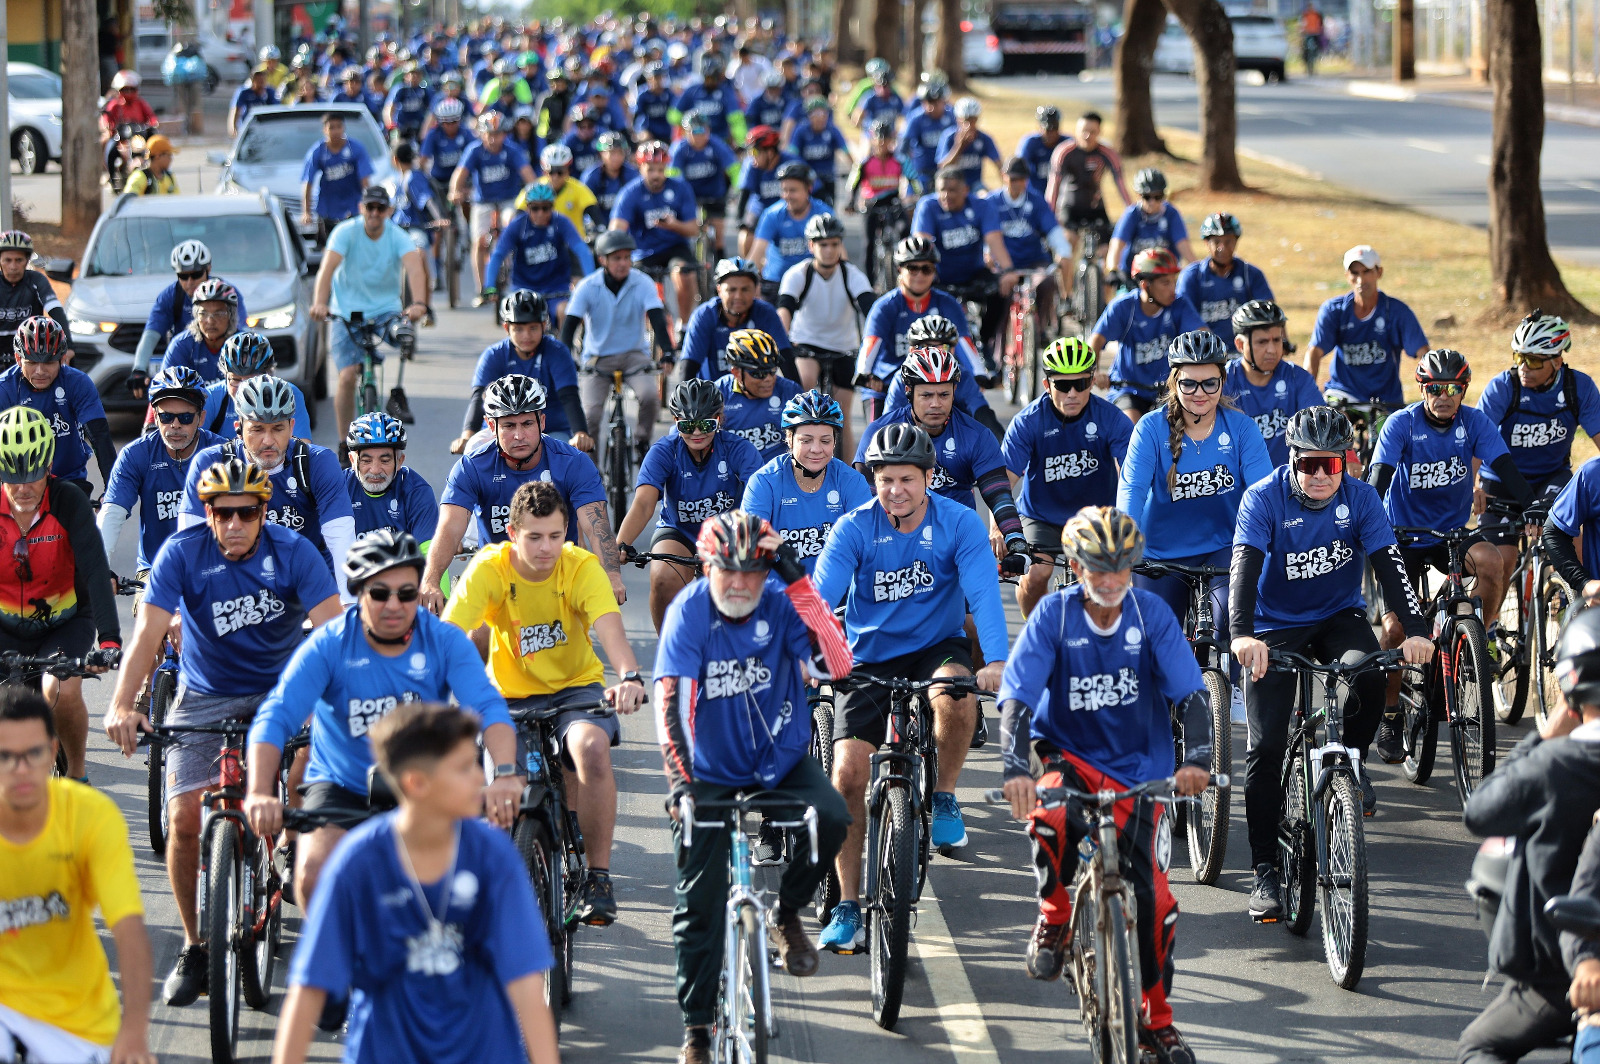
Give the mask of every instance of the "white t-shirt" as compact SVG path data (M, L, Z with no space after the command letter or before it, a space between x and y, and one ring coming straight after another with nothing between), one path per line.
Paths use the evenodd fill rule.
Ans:
M802 303L793 313L793 319L788 331L792 342L849 355L859 349L862 337L860 319L852 299L872 290L871 283L861 269L847 262L842 262L830 278L824 278L820 271L813 270L811 284ZM798 300L805 285L808 260L790 267L782 277L779 290L780 298L786 295Z

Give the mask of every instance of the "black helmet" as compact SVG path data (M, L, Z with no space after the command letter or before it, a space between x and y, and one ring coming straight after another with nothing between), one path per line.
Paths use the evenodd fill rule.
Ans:
M1164 196L1167 188L1167 181L1164 174L1157 168L1144 168L1137 172L1133 185L1135 193L1140 196Z
M1556 662L1553 672L1570 707L1582 705L1600 705L1600 609L1591 607L1580 611L1570 618L1558 641L1555 651Z
M715 384L702 378L693 378L678 383L668 402L668 411L676 421L710 421L720 416L724 406L724 397Z
M928 345L953 346L959 341L959 332L954 322L936 312L931 312L912 322L907 331L906 337L908 346L924 346Z
M1169 345L1168 358L1169 366L1208 364L1222 366L1228 361L1228 349L1221 339L1208 329L1200 329L1181 334L1174 338Z
M543 294L519 288L509 293L501 300L499 311L503 323L512 324L541 323L549 325L549 316L547 302Z
M1223 212L1217 212L1207 216L1202 222L1199 235L1203 238L1218 237L1225 235L1241 236L1242 232L1242 226L1234 215Z
M1471 371L1464 354L1452 349L1436 349L1425 352L1419 361L1415 371L1415 378L1420 384L1435 383L1456 383L1464 388L1471 381Z
M910 236L901 240L895 247L894 262L897 268L913 263L928 263L936 266L940 260L940 253L936 244L930 239L917 236Z
M520 374L509 374L493 381L485 389L483 395L484 414L486 418L493 419L543 412L546 408L546 391L542 384L534 378Z
M416 540L410 533L390 528L381 528L364 534L356 539L349 548L344 564L344 572L347 590L352 594L357 594L368 579L392 568L408 566L417 568L419 579L426 563Z
M1236 334L1248 335L1257 329L1286 325L1286 315L1278 304L1270 300L1251 300L1242 304L1232 313L1231 320L1232 328Z
M935 464L934 448L930 437L921 427L903 422L889 424L880 429L871 439L865 453L865 464L871 471L886 465L909 464L925 470L931 470Z
M815 176L811 168L802 162L792 161L784 164L778 168L775 176L779 181L788 180L793 180L801 182L809 188L814 184Z
M608 230L599 236L595 243L595 254L602 258L617 252L636 250L637 244L633 236L629 232L617 230Z
M1325 451L1342 453L1355 446L1354 430L1347 417L1340 411L1324 405L1316 405L1302 409L1290 417L1285 430L1285 441L1290 451Z
M807 241L818 241L830 239L843 239L845 234L844 226L838 218L831 214L817 214L810 218L805 225L804 234Z

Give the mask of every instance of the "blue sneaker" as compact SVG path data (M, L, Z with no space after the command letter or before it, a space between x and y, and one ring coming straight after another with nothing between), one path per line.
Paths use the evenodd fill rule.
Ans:
M932 845L938 849L958 848L967 845L968 839L961 810L955 795L948 792L933 792Z
M835 906L830 923L823 931L819 941L819 948L837 953L855 953L864 948L865 943L859 902L841 901Z

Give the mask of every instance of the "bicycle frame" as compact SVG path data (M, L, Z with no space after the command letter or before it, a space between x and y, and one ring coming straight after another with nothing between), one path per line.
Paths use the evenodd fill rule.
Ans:
M253 868L242 857L243 851L252 848L258 841L243 810L246 787L244 744L249 725L248 721L230 721L211 727L184 727L185 731L221 735L223 741L219 757L220 779L215 788L206 790L201 797L203 809L200 833L196 913L198 926L206 926L210 858L214 833L222 821L230 820L239 825L241 847L241 872L244 888L241 892L246 918L258 934L266 919L266 913L253 912Z
M924 726L932 716L931 706L925 694L897 691L892 694L887 750L874 752L869 761L869 786L866 801L868 829L865 854L877 854L880 846L880 812L889 787L904 787L910 799L912 817L919 826L918 860L919 872L915 891L911 900L914 906L920 899L928 857L929 822L931 794L924 795L919 781L924 777L924 764L937 755L932 743L932 728ZM863 896L872 900L878 896L880 868L877 861L867 861Z
M1447 720L1454 727L1458 717L1453 688L1457 665L1453 652L1454 635L1462 617L1475 616L1481 608L1481 598L1467 594L1464 581L1465 542L1469 534L1465 529L1446 531L1402 527L1395 530L1402 543L1422 535L1433 535L1447 546L1448 567L1444 584L1427 601L1427 613L1434 616L1433 640L1437 646L1439 666L1438 678L1444 685ZM1415 581L1419 599L1423 601L1426 591L1426 570Z

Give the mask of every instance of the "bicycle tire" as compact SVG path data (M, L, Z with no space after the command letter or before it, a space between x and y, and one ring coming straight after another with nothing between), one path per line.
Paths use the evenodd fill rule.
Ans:
M524 815L518 818L513 833L513 840L530 878L530 882L544 918L554 960L552 967L544 975L545 996L558 1034L560 1028L567 976L566 957L562 941L565 931L560 879L552 876L552 845L547 825L535 816Z
M1069 956L1071 976L1078 1001L1079 1021L1089 1042L1091 1060L1098 1064L1109 1060L1112 1054L1107 1027L1101 1021L1102 1004L1108 999L1104 969L1099 960L1095 922L1090 915L1097 912L1097 906L1078 892L1078 881L1074 882L1071 894L1080 903L1074 906L1070 932L1073 946ZM1080 866L1080 880L1085 873Z
M1306 815L1306 796L1304 746L1297 741L1291 760L1284 792L1284 805L1279 828L1279 841L1282 877L1285 929L1302 938L1308 933L1315 908L1316 894L1315 843L1311 824Z
M813 752L825 774L830 780L833 766L833 702L819 698L812 706L813 740ZM841 898L841 890L836 868L830 864L819 883L814 895L814 911L819 924L824 927L830 922L833 910Z
M1400 700L1402 715L1402 737L1405 756L1402 765L1403 774L1412 783L1421 786L1429 782L1435 765L1437 744L1437 722L1431 703L1432 678L1418 679L1410 671L1402 673ZM1430 669L1437 670L1438 666L1433 664Z
M147 813L150 847L157 856L164 856L169 832L169 818L165 793L165 746L157 741L147 747L148 759L147 782ZM149 718L152 726L164 723L176 689L176 677L172 671L158 669L153 682L149 705Z
M1526 561L1513 575L1498 618L1502 635L1501 665L1492 672L1494 683L1492 688L1494 715L1499 722L1511 725L1519 723L1525 712L1531 674L1527 636L1532 627L1526 622L1528 613L1526 566Z
M625 423L619 418L614 420L612 428L607 440L606 457L607 502L613 523L613 534L619 530L628 509L628 492L631 475L631 456L629 452L631 445Z
M880 817L879 852L872 857L878 864L878 897L871 900L868 941L871 964L872 1009L874 1022L882 1029L893 1030L899 1018L908 963L908 946L916 879L917 844L909 794L902 785L888 788L875 814Z
M1005 384L1005 393L1009 402L1020 406L1023 384L1023 365L1025 358L1025 328L1019 319L1022 315L1017 302L1013 299L1008 308L1004 331L1004 339L1001 344L1003 364L1002 370Z
M1225 863L1231 804L1231 787L1220 787L1213 784L1202 792L1198 805L1186 808L1185 822L1191 871L1196 882L1214 885ZM1218 776L1232 773L1231 702L1227 684L1217 672L1206 670L1203 676L1210 709L1213 734L1211 772Z
M738 1041L738 1049L731 1059L738 1064L768 1064L769 1039L772 1032L770 1010L770 969L762 911L752 902L741 904L736 924L737 939L733 953L735 991L732 997L728 1033Z
M369 380L362 385L360 394L361 400L360 406L357 412L357 416L382 410L379 404L377 388L375 384Z
M264 1010L270 1001L277 946L281 936L281 907L273 905L271 886L273 877L271 841L258 838L251 857L253 865L251 897L252 909L261 928L259 934L242 930L239 967L243 1001L253 1009Z
M1039 341L1037 315L1033 309L1024 317L1023 327L1022 348L1020 352L1020 362L1016 371L1021 379L1021 383L1018 396L1014 401L1021 405L1026 405L1032 402L1035 397L1034 391L1038 384L1038 378L1032 371L1032 367L1038 356Z
M212 1064L236 1064L241 991L239 956L233 944L233 930L242 909L240 902L241 878L239 874L240 844L238 824L229 819L222 819L213 833L206 887L207 894L206 931L208 947L208 1014Z
M1343 771L1336 773L1323 793L1322 806L1325 822L1323 860L1319 862L1324 872L1321 887L1321 916L1325 953L1333 981L1343 989L1354 990L1364 970L1368 917L1367 870L1361 793L1353 775Z
M1455 630L1454 671L1452 706L1448 725L1457 789L1463 805L1495 767L1495 715L1492 711L1491 688L1492 665L1486 647L1486 635L1480 622L1474 616L1459 620Z
M1570 605L1570 595L1565 584L1552 569L1547 569L1540 580L1536 608L1535 622L1537 629L1537 667L1541 675L1537 691L1536 725L1542 730L1548 722L1551 710L1560 704L1560 694L1553 668L1553 653L1559 639L1565 614Z
M1117 1064L1140 1064L1139 1030L1142 1013L1142 991L1137 950L1130 944L1137 939L1133 914L1126 913L1121 894L1108 894L1104 900L1103 925L1099 930L1107 996L1102 1011L1107 1043L1112 1051L1108 1061Z
M1082 282L1082 287L1079 293L1080 323L1083 332L1087 333L1099 319L1105 308L1104 290L1105 286L1104 269L1097 261L1086 264L1079 276Z

